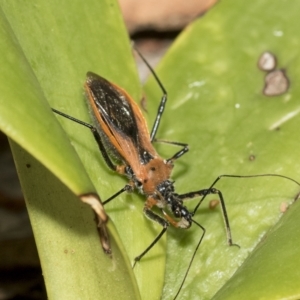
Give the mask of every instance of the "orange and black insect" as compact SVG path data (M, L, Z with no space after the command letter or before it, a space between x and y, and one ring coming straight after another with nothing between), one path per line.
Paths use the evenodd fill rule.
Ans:
M163 93L156 117L150 133L148 130L147 125L139 107L125 90L94 73L88 71L85 86L88 101L94 118L95 126L79 120L54 109L52 110L58 114L87 127L91 130L107 165L111 169L128 178L129 182L123 188L102 203L106 204L122 193L136 189L146 196L146 200L143 212L148 218L162 226L162 230L151 244L140 255L135 258L135 263L141 259L158 241L165 233L170 224L177 228L188 229L193 223L203 230L177 293L173 298L176 299L182 288L196 254L205 234L205 228L193 218L199 207L208 194L215 194L219 197L227 235L228 245L233 245L230 225L222 192L213 187L223 177L247 178L261 176L277 176L291 180L298 184L295 180L281 175L269 174L244 176L232 175L220 175L209 188L203 189L182 194L176 194L173 182L170 177L175 161L189 151L188 144L161 140L157 140L156 136L167 101L167 92L154 71L144 58L140 55L154 76ZM173 156L167 159L161 158L153 146L153 142L161 142L181 147ZM184 200L201 197L193 211L189 211L184 204ZM155 206L161 210L161 215L156 213L151 209Z

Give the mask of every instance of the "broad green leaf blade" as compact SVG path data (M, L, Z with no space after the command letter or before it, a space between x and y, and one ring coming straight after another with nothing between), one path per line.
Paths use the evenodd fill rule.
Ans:
M3 131L32 153L55 173L61 175L57 170L62 169L69 177L60 179L71 187L75 193L93 192L94 189L74 151L66 141L65 136L44 99L33 73L24 56L23 50L18 43L4 15L2 15L2 38L3 43L1 49L5 53L9 53L9 59L2 64L4 70L1 82L1 121ZM51 248L44 242L43 237L46 231L48 236L56 236L57 230L55 222L51 222L52 226L47 227L50 223L43 219L40 213L33 210L30 215L35 225L34 230L43 267L48 270L46 278L47 289L51 297L57 298L59 291L54 292L58 281L66 283L65 277L68 272L49 273L54 263L60 260L61 248L53 252L43 250ZM89 269L95 279L94 283L98 287L88 284L89 289L85 288L85 294L89 294L94 288L103 290L103 285L109 287L114 286L115 295L123 291L125 297L132 299L135 288L131 276L127 273L125 283L128 293L124 289L109 282L116 283L116 273L120 278L124 278L124 272L119 272L125 265L120 261L113 276L107 276L106 282L96 281L101 261L97 262L98 268L93 268L96 262L91 260L85 265L82 258L81 261L73 261L73 267L81 265ZM45 206L45 212L52 213L56 211L60 212L64 211L65 206L58 202L56 207L47 207L44 203L53 199L50 192L47 197L40 197L40 194L45 192L43 186L45 179L43 173L31 184L25 180L25 192L27 200L32 200L41 206ZM73 299L80 294L77 290L86 287L79 277L78 272L65 288L64 292L72 288L72 293L68 293L68 298ZM122 260L122 256L115 250L115 259ZM76 201L73 206L78 208L80 204L79 199L72 197ZM51 191L57 189L57 184L51 187L51 183L48 187ZM68 239L66 231L60 238L64 240ZM87 236L93 240L98 239L93 228L94 237ZM64 157L61 153L69 153L70 155ZM25 161L20 159L19 163L23 163L25 169ZM92 219L91 213L84 216ZM90 244L84 244L84 247L90 248ZM99 249L95 248L94 252L99 254ZM71 198L69 194L64 193L67 198ZM81 254L90 252L81 250ZM48 227L48 231L40 230ZM57 236L54 242L60 240ZM131 269L127 262L127 269ZM77 222L77 226L82 225ZM112 231L112 235L117 234ZM64 271L68 270L62 267ZM1 57L5 57L4 53Z
M83 92L83 85L87 71L93 71L122 86L137 100L141 93L128 39L116 1L96 1L90 0L84 3L63 3L56 1L41 1L37 4L14 1L1 1L2 17L1 57L2 67L5 71L1 75L1 106L0 115L1 129L16 142L31 154L51 171L72 191L77 195L97 191L104 200L124 186L126 180L112 174L103 161L97 146L91 134L87 129L53 114L44 99L47 99L51 106L86 122L90 122ZM111 202L107 210L111 219L117 223L117 229L125 245L130 261L147 247L159 231L159 226L149 224L142 214L143 199L133 195L128 196L124 195ZM141 293L147 299L158 299L163 281L164 256L162 251L165 245L163 241L151 251L144 263L139 263L135 270ZM80 158L78 158L58 123L57 118L61 122ZM156 278L148 275L155 271L159 274ZM38 219L39 215L31 215L31 219ZM36 182L36 187L43 178L39 177ZM111 232L117 242L116 232ZM33 187L26 183L26 190ZM58 202L57 211L64 210L60 207ZM88 176L92 179L93 186L89 180ZM130 267L127 272L133 272ZM45 198L38 201L45 202ZM34 229L37 238L38 232ZM131 280L130 274L127 280Z
M217 294L213 299L240 299L241 295L247 295L247 299L299 299L300 295L300 288L298 284L300 265L298 251L295 251L295 247L300 241L300 222L299 218L300 208L298 201L283 217L274 228L262 241L254 252L250 256L224 287ZM293 276L288 280L283 280L282 274L285 276Z
M8 20L8 15L1 10L1 58L2 71L0 75L1 89L0 106L1 104L1 116L0 120L1 130L40 160L54 173L61 175L62 165L65 165L64 170L66 177L61 176L61 180L71 188L76 193L83 193L94 190L84 170L81 175L78 171L82 166L81 162L77 159L74 151L71 146L66 140L66 136L59 125L55 120L51 111L45 99L45 94L38 81L25 55L24 48ZM71 153L65 156L60 153ZM19 10L23 12L21 4ZM7 6L2 4L2 8ZM26 33L22 34L26 37Z
M299 168L298 147L300 119L298 115L300 111L300 92L297 83L300 73L299 50L300 39L297 33L299 4L286 1L272 1L272 5L262 1L240 2L226 0L217 5L202 18L187 28L179 37L169 51L158 69L158 75L168 91L169 98L164 116L157 137L169 140L189 143L191 151L177 161L172 178L176 181L176 193L184 193L209 187L220 174L237 174L244 175L273 173L285 175L300 180ZM244 179L224 178L215 186L222 191L226 204L234 242L241 247L228 247L220 207L213 210L209 208L209 200L218 199L217 195L208 197L195 215L195 220L205 227L207 231L184 286L178 299L211 299L235 272L270 228L275 225L282 215L280 208L282 203L291 203L299 190L299 186L286 179L271 177L260 177ZM188 230L170 229L168 233L168 256L163 299L172 299L178 290L202 231L194 225ZM281 96L267 97L262 94L266 73L260 70L257 65L260 55L265 51L271 51L277 56L277 69L284 68L291 84L288 91ZM147 85L149 119L154 117L158 100L161 96L161 92L152 78ZM299 273L290 268L290 274L279 271L283 285L293 278L294 286L289 285L289 296L298 295ZM177 150L166 146L157 145L159 152L167 159ZM298 240L293 240L294 257L299 257ZM280 294L281 285L276 285L273 289L274 296ZM196 206L197 200L185 203L192 210ZM279 240L276 248L285 250ZM285 263L293 265L293 257ZM262 295L266 294L270 295L270 291L260 291ZM272 285L264 285L267 290Z
M36 239L47 289L47 295L49 299L99 299L118 299L121 293L123 299L135 299L139 293L132 284L133 279L127 269L129 266L124 264L124 250L120 252L113 238L116 234L110 225L111 234L110 238L113 248L112 258L104 253L100 244L93 218L92 210L88 206L81 203L77 197L56 177L40 163L16 144L12 142L13 155L16 159L18 172L20 176L22 187L26 187L25 191L26 201ZM44 179L36 182L37 176Z

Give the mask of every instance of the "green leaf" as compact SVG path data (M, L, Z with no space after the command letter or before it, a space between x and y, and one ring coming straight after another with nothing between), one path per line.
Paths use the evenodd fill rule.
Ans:
M133 299L139 295L133 284L133 279L128 271L129 265L124 262L124 249L119 250L114 239L117 235L112 226L110 226L110 239L113 250L112 258L104 253L101 247L93 219L92 211L88 206L83 204L62 182L33 157L16 144L11 144L22 186L25 190L26 202L38 249L47 290L48 299L94 299L100 296L106 299L117 299L122 292L124 299ZM39 181L35 178L44 178Z
M240 299L241 295L247 295L247 299L259 299L263 297L266 299L285 299L289 297L292 299L299 299L300 289L296 283L299 278L299 270L300 268L298 256L298 252L295 248L299 242L300 227L299 216L300 205L298 201L283 217L261 242L258 246L225 286L218 292L214 299Z
M112 259L102 253L91 211L83 206L77 197L83 194L99 192L101 199L106 199L125 185L126 180L110 172L104 162L90 131L77 124L53 114L47 102L53 107L84 121L90 122L83 89L86 71L93 71L125 88L137 100L141 99L141 91L128 37L116 1L95 1L75 2L43 1L29 3L3 0L1 4L1 34L0 127L15 143L11 142L27 204L43 269L49 299L59 298L63 299L96 298L101 294L105 298L139 299L139 295L130 265L134 257L142 252L155 237L160 228L144 218L142 214L143 201L134 194L121 196L111 203L107 209L110 219L116 222L118 232L127 249L125 254L112 222L108 223L113 250ZM164 240L134 269L143 299L158 299L161 292L163 281L164 257L163 252ZM155 271L159 272L157 277L148 276Z
M208 187L219 174L248 174L277 173L299 179L297 148L299 121L299 109L297 80L299 67L298 48L299 50L297 3L275 0L270 4L256 0L248 3L228 0L218 5L202 19L191 26L180 36L166 57L159 71L159 76L169 92L169 102L157 137L190 143L190 152L177 161L173 176L178 194ZM110 1L94 2L90 0L83 5L53 2L36 5L14 1L1 1L1 67L0 125L2 130L50 170L76 195L95 191L88 178L89 176L104 200L127 183L124 179L109 173L89 132L76 124L60 119L82 161L84 169L69 144L44 99L50 102L52 106L84 121L89 121L82 90L84 75L88 70L94 71L125 88L138 100L140 95L129 46L115 3ZM242 248L228 247L220 210L208 210L208 199L197 212L194 219L206 228L207 232L180 295L179 299L210 299L220 290L216 296L222 299L237 298L251 288L254 299L266 296L273 299L279 296L297 298L299 275L294 261L299 257L298 236L289 233L299 227L292 209L279 223L284 229L286 239L273 237L277 230L268 236L262 247L252 253L250 271L247 263L229 280L268 230L274 226L281 216L280 207L282 203L290 203L300 189L295 184L281 178L259 177L255 179L222 179L216 187L223 191L234 240ZM106 281L112 268L112 261L102 254L91 218L91 212L87 210L48 174L32 157L13 146L15 156L22 157L17 163L25 185L28 189L27 201L44 269L49 265L49 273L45 274L50 298L60 279L67 293L73 291L75 296L100 295L96 281L99 277L111 299L138 297L130 276L119 271L119 280ZM141 213L143 201L134 194L118 197L107 209L124 243L130 260L138 254L153 240L160 228L145 219ZM169 229L168 258L165 282L164 299L174 298L185 273L192 254L202 234L200 229L194 226L189 231ZM143 299L158 299L162 282L164 240L137 265L135 271ZM260 54L268 50L276 55L279 68L284 68L291 84L288 92L278 97L265 97L262 93L265 74L256 67ZM161 93L154 81L147 85L149 121L154 119ZM110 222L114 257L119 264L122 258L114 246L118 239ZM176 151L163 145L156 145L163 157L169 157ZM284 258L285 268L280 265L272 270L274 248L279 262ZM262 284L262 276L256 276L258 264L269 284ZM82 281L82 270L90 270L86 277L93 282ZM73 270L75 280L69 283L65 279ZM34 185L26 179L33 170ZM187 204L192 211L198 201L191 201ZM63 261L64 268L60 268L56 261ZM28 200L35 198L41 201L32 203ZM52 243L45 239L45 232L51 239ZM67 263L69 253L72 259Z
M182 193L208 188L220 174L250 175L272 173L285 175L299 180L300 167L298 158L300 91L297 83L300 73L299 49L300 39L297 30L299 26L299 3L278 0L271 3L257 0L249 2L227 0L218 4L202 18L187 28L176 40L158 68L158 75L168 92L168 102L157 138L189 143L190 151L177 161L172 178L176 181L176 193ZM208 197L193 218L206 228L206 233L178 299L211 299L223 287L216 299L225 299L241 299L241 295L248 297L251 285L253 299L275 299L282 298L297 299L299 294L299 273L295 261L299 256L299 237L287 229L284 240L278 239L267 247L272 235L264 241L264 260L253 261L257 257L255 247L270 229L276 225L282 214L280 208L282 204L290 204L299 191L299 186L289 180L273 177L259 177L243 179L224 178L215 186L223 192L234 241L241 247L228 247L220 208L209 209L209 200L218 199L217 195ZM172 299L178 290L202 232L194 223L190 230L169 229L168 234L168 250L164 294L163 299ZM265 51L271 51L277 57L277 69L284 68L290 83L288 91L280 96L267 97L262 94L266 72L261 71L257 66L260 55ZM153 119L161 92L152 78L146 85L149 119ZM177 150L165 145L156 145L163 157L170 157ZM270 271L275 249L279 258L284 257L285 268L281 268L282 264L273 265L272 277ZM255 267L250 269L248 264L229 280L253 250L251 261ZM295 229L299 223L294 213L289 220ZM192 211L198 202L192 200L185 203ZM254 275L263 272L268 284L261 284L262 276ZM290 257L285 256L287 239ZM287 218L279 222L284 226Z

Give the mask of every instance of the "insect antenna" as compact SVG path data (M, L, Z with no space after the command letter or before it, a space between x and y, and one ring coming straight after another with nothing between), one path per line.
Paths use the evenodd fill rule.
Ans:
M217 183L219 181L223 178L234 178L245 179L249 178L268 177L277 177L289 180L289 181L293 182L299 186L300 186L300 183L294 179L290 177L278 174L266 174L246 175L232 175L224 174L219 176L215 179L215 180L211 185L208 190L209 191L212 191ZM207 192L200 200L196 206L193 212L194 215L197 211L201 204L209 193L210 192ZM226 206L223 198L221 195L220 199L222 207ZM227 215L223 217L228 219Z
M277 177L281 178L286 179L300 186L300 183L294 179L290 177L278 174L268 174L246 175L231 175L225 174L217 177L208 189L197 191L199 192L192 192L181 196L183 198L187 197L192 198L198 195L203 195L191 214L191 216L195 215L202 202L203 202L207 195L212 194L218 194L220 201L222 209L223 217L225 223L225 227L227 235L227 238L229 246L236 246L241 247L238 245L233 243L232 240L231 231L228 217L224 199L222 193L218 190L214 188L218 181L225 177L230 178L241 178L241 179L245 178L268 177ZM179 288L173 300L176 300L179 294L180 293L188 275L196 255L199 248L205 235L206 231L204 227L192 218L191 221L196 225L202 229L202 234L199 240L191 258Z
M202 234L199 240L191 258L187 269L181 283L177 292L173 300L176 300L179 294L180 293L183 286L189 273L190 269L192 265L197 252L201 244L206 232L206 230L202 225L195 221L196 220L191 219L192 222L196 225L202 229Z

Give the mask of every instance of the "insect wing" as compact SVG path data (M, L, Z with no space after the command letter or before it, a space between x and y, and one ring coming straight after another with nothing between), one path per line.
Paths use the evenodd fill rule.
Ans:
M157 155L150 141L150 135L144 118L138 106L131 98L128 93L116 85L93 73L89 72L87 75L87 80L85 86L88 96L89 101L95 116L100 125L100 129L105 133L109 141L116 150L123 160L127 162L131 166L133 166L140 162L142 155L145 151L152 156Z

